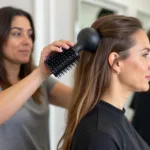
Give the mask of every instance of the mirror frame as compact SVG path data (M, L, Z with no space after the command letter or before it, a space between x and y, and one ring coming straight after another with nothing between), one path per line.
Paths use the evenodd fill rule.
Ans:
M77 0L77 9L76 18L74 32L75 33L74 36L75 42L76 40L77 35L82 28L80 25L80 20L79 20L82 8L82 4L87 4L95 6L98 6L104 8L109 9L116 12L116 14L123 15L127 14L128 9L127 6L123 5L124 4L119 4L117 3L104 0Z

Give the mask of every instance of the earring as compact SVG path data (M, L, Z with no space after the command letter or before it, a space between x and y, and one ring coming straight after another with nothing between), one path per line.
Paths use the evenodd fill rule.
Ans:
M121 72L117 72L118 76L120 73Z

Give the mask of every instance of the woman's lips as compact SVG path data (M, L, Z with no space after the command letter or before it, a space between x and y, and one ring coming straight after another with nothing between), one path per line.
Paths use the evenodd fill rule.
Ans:
M150 79L150 75L144 77L147 78L149 81Z
M19 50L19 52L29 52L29 50Z
M29 55L30 51L28 50L21 50L18 52L24 55Z

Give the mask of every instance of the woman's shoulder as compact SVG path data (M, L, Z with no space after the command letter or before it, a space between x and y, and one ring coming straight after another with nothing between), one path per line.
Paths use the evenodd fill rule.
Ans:
M76 149L73 147L79 147L79 150L81 149L84 150L84 149L88 150L92 149L97 150L101 150L99 149L105 150L109 149L113 150L117 150L117 144L110 135L104 132L99 130L100 131L95 130L91 130L87 132L86 132L80 136L78 138L74 137L72 145L72 150ZM80 144L81 143L83 144Z
M97 138L102 138L107 139L111 141L111 140L118 144L119 145L123 139L122 134L120 131L120 127L119 124L120 124L112 114L111 116L111 111L103 109L103 107L101 107L97 106L93 109L82 118L76 130L76 136L77 134L79 138L83 133L85 137L84 138L87 136L87 138L91 137L95 135L95 138L97 135ZM122 114L120 119L122 119L122 117L125 117ZM117 115L117 119L119 119L118 117Z

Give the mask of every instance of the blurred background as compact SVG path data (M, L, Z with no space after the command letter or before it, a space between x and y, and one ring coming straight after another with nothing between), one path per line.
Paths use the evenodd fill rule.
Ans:
M123 14L121 15L133 16L139 18L143 24L144 30L147 32L150 28L150 10L149 8L150 4L150 0L108 0L27 0L23 1L17 0L0 0L0 7L7 6L13 6L21 8L29 12L32 16L34 20L36 32L36 38L34 54L33 58L36 64L38 64L41 50L47 45L55 40L63 39L67 39L76 42L76 37L79 31L83 28L91 25L91 23L98 18L101 14L106 13ZM50 136L52 136L51 145L51 150L56 150L56 146L58 141L64 130L66 117L67 112L64 109L52 106L50 106L50 119L51 123L50 130ZM71 86L73 85L73 69L60 78L57 79L68 85ZM127 102L125 107L126 107L126 115L129 120L131 120L134 111L127 107L131 104L130 103L132 95Z

